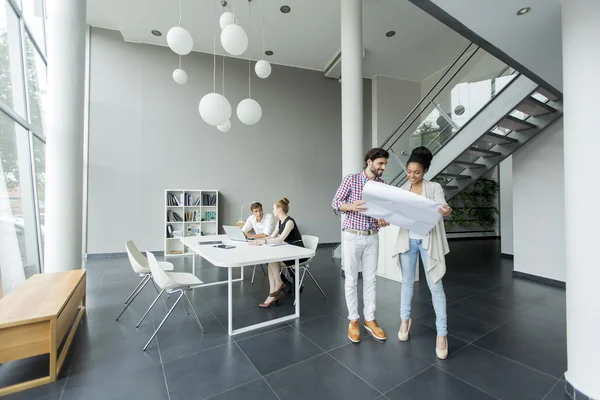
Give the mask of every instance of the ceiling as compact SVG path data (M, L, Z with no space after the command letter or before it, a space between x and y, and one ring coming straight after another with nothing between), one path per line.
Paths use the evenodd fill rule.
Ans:
M450 63L467 44L466 40L444 25L417 8L407 0L363 0L363 38L365 51L364 76L370 78L376 75L421 82ZM322 71L339 52L341 39L340 14L340 0L254 0L250 3L244 0L229 0L229 5L233 7L241 26L248 32L249 3L251 7L250 55L252 59L260 58L263 54L261 25L264 19L265 37L265 49L272 50L275 55L265 58L272 63ZM179 15L179 4L177 0L88 0L87 19L91 26L120 31L125 41L166 46L166 34L171 27L178 25ZM220 0L181 0L183 9L182 26L190 32L194 39L194 52L213 53L213 38L216 34L216 54L224 54L219 39L220 29L217 22L222 10ZM288 15L280 12L281 5L290 5L291 11ZM154 29L161 31L164 36L156 37L150 33ZM389 39L385 34L393 30L397 34ZM248 51L242 57L248 58Z
M410 0L416 3L433 3L455 18L479 36L537 75L556 88L562 91L562 47L561 0L504 0L500 1L446 0ZM517 11L526 6L531 7L531 11L521 16L516 15Z

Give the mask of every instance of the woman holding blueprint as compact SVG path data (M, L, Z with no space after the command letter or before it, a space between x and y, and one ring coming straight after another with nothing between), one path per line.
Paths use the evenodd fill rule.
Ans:
M418 255L420 253L426 274L426 281L431 292L436 318L437 337L436 354L439 359L445 359L448 354L446 300L442 280L446 270L445 256L449 251L443 219L440 219L434 227L425 235L402 228L400 229L394 251L399 255L402 274L402 282L400 312L402 320L398 335L400 341L407 341L410 335L411 323L410 314ZM444 217L451 215L452 210L446 203L443 190L440 184L423 179L431 164L433 157L432 153L425 147L418 147L413 150L407 164L407 171L408 181L401 188L434 201L443 205L437 210Z

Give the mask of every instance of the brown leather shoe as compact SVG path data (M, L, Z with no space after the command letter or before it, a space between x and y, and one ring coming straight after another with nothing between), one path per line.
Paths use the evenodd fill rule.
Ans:
M360 331L357 319L353 321L350 321L348 331L348 337L351 342L356 343L360 342Z
M374 338L381 341L385 341L387 337L386 336L384 332L378 324L376 320L371 320L373 321L364 321L364 327L367 331L371 333Z

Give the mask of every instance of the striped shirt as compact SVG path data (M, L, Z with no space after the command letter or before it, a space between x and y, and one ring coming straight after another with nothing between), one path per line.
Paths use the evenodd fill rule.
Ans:
M362 193L364 186L368 180L368 178L364 170L362 172L348 175L344 178L333 199L332 206L337 212L344 203L354 203L355 201L362 200ZM346 215L341 229L351 229L359 231L378 230L379 226L377 220L362 213L353 211L342 212ZM373 180L376 182L385 183L381 178L377 177Z

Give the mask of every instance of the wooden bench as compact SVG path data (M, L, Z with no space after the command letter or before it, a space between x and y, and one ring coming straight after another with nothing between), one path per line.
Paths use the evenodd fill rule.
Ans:
M85 312L86 292L86 270L72 271L34 275L11 293L0 299L0 364L17 360L49 353L50 357L49 376L0 388L0 396L2 396L55 381L64 363L66 355L80 321ZM58 349L64 338L67 337L59 354Z

